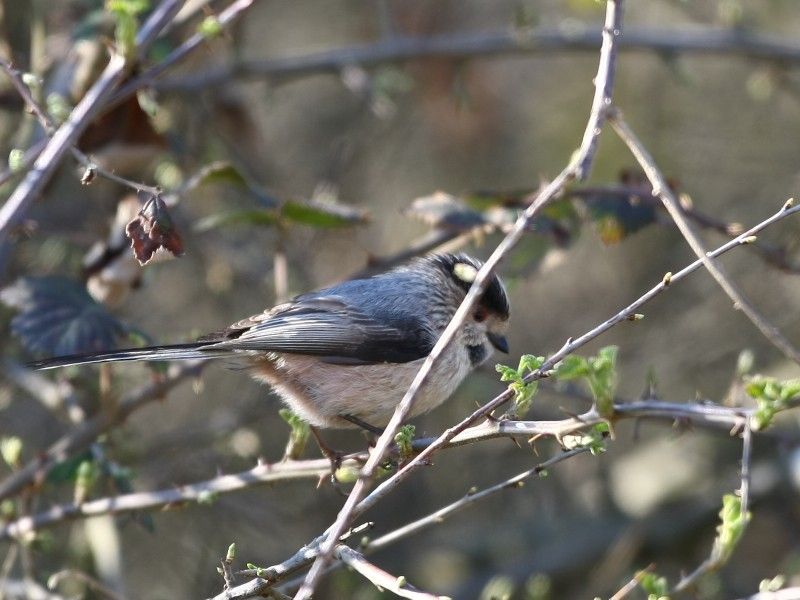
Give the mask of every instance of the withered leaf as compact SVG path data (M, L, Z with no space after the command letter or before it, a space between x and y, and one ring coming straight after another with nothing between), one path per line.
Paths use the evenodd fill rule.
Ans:
M135 256L142 266L148 262L159 248L163 248L175 256L181 256L183 252L183 243L165 203L159 195L153 195L145 204L136 217L127 224L125 231L131 243Z
M438 229L461 231L470 230L487 222L486 218L481 213L470 208L455 196L439 191L429 196L416 198L404 212L406 216L413 218L431 227Z

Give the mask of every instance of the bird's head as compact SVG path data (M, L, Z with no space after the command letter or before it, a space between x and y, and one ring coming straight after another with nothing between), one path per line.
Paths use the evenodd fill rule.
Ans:
M468 347L475 347L476 358L475 363L481 362L491 353L485 344L507 354L509 349L505 334L507 330L510 311L509 300L504 286L497 274L492 276L483 294L473 308L463 327L464 339ZM452 310L456 311L475 279L483 263L465 254L436 254L424 259L442 274L444 283L448 288L448 296L453 304ZM484 349L482 357L479 347Z

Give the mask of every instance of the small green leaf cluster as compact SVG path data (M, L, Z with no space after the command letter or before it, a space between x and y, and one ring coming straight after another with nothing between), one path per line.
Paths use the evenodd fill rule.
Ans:
M246 563L246 567L250 570L255 571L256 577L263 577L268 570L267 568L258 566L252 563Z
M16 436L10 436L0 439L0 455L9 467L16 469L21 465L21 461L23 446L22 440Z
M746 393L756 400L757 408L752 420L753 428L757 430L762 430L769 426L777 413L790 407L790 401L800 396L800 379L795 379L784 381L779 381L775 378L759 376L754 376L746 381L745 388Z
M609 418L613 415L613 402L617 384L617 377L616 362L618 354L618 346L608 346L601 349L596 356L587 358L575 355L569 356L562 360L556 368L555 377L561 381L568 381L582 378L586 380L598 411L601 416Z
M101 474L100 466L92 459L88 459L80 462L77 469L74 487L73 500L76 505L80 505L86 501L99 478Z
M284 421L288 424L291 430L289 441L287 446L294 449L293 454L293 458L300 455L305 447L310 433L310 429L308 423L306 422L288 408L283 408L279 410L279 414Z
M523 415L527 412L534 397L538 389L538 381L525 382L525 377L529 374L539 369L546 359L541 356L525 355L521 356L517 369L501 364L496 365L496 371L501 374L501 381L510 382L509 387L514 393L514 406L512 410L512 417Z
M410 424L400 427L394 438L396 444L402 461L408 461L413 455L413 442L415 435L415 426Z
M751 517L750 512L742 512L741 498L733 494L725 494L723 498L723 505L719 514L721 522L717 529L717 536L714 541L711 553L711 560L718 565L724 564L733 552L741 537Z
M648 600L669 600L669 588L667 579L651 571L639 571L636 576L643 591L648 594Z
M205 39L212 39L218 37L222 31L222 26L217 17L213 15L207 15L198 26L198 31Z
M106 9L114 15L116 22L115 35L117 50L128 60L135 58L136 44L136 38L138 26L137 16L148 9L150 4L148 0L106 0Z
M18 148L13 148L9 153L8 162L9 168L12 172L16 173L22 171L25 165L25 151Z
M595 425L587 431L579 434L570 434L562 436L561 441L562 445L568 450L580 448L588 448L592 455L596 456L606 451L606 438L610 430L608 423L603 422Z
M783 574L779 574L774 577L770 579L764 579L760 582L759 587L759 592L763 593L768 592L776 592L783 588L786 583L786 578Z

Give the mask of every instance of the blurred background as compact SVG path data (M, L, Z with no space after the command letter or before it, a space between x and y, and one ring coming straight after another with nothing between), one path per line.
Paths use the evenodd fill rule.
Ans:
M164 75L154 87L93 125L80 144L98 163L121 175L166 189L186 255L139 268L128 253L120 228L139 208L126 189L101 177L82 187L81 169L68 159L0 256L0 280L5 288L25 277L67 277L139 338L117 336L114 344L183 341L254 313L285 297L338 281L435 236L454 237L468 253L486 258L529 191L557 175L579 143L590 107L599 52L569 44L569 38L600 30L605 3L592 1L259 1L237 24ZM457 598L606 598L651 562L672 581L707 557L714 536L721 495L738 488L741 444L726 431L623 421L605 455L581 455L552 468L549 478L494 496L370 559L423 589ZM685 2L649 0L626 3L625 32L645 39L722 31L741 33L742 43L714 53L695 49L623 49L618 61L615 101L679 192L691 198L693 209L723 225L699 229L709 248L723 244L728 231L760 222L797 191L800 130L800 6L790 0ZM600 322L694 259L684 240L661 213L619 200L618 186L642 186L632 157L610 129L604 132L590 179L531 233L502 268L512 302L511 365L524 353L547 355ZM216 567L232 541L241 565L278 563L327 527L344 501L330 485L300 480L221 496L213 503L131 517L74 522L43 532L31 548L37 580L66 567L88 571L127 599L208 598L223 589ZM196 380L141 410L100 441L103 450L136 491L163 489L253 467L257 459L280 460L289 432L271 392L223 365L213 364ZM671 401L737 401L737 362L744 349L753 353L753 372L793 378L798 371L738 312L709 276L700 271L644 307L645 320L619 325L583 350L588 355L609 344L619 345L619 397L635 400L654 383L659 398ZM754 594L762 580L780 574L800 584L800 439L796 414L790 413L754 443L752 523L728 566L704 579L690 597L721 600ZM53 114L70 108L95 77L113 37L113 22L99 0L1 2L0 50L18 68L42 78L35 91ZM446 451L367 515L379 535L451 502L475 486L489 486L561 451L551 440L530 448L498 440ZM789 218L761 235L773 261L748 248L728 253L721 262L764 313L799 344L797 221ZM11 366L48 353L10 333L19 306L1 307L0 320L4 373L0 375L0 436L18 436L28 461L75 425L42 403ZM459 40L529 32L556 33L562 43L476 55L421 55L409 60L332 61L328 68L289 69L279 59L427 37ZM504 389L490 361L443 406L414 422L418 435L435 435ZM42 135L7 81L0 87L0 143L5 154L34 144ZM536 397L529 419L554 419L587 409L587 401L549 386ZM192 9L150 53L154 64L196 29L200 20L226 3L190 3ZM316 597L370 599L382 594L354 573L340 570L328 577ZM97 412L98 369L46 374L70 386L86 413ZM112 393L122 395L151 377L147 366L125 365L113 368ZM70 481L48 481L34 505L39 509L73 498ZM794 54L753 50L745 41L754 34L794 47ZM364 448L363 435L333 431L325 438L343 451ZM61 592L103 598L74 581ZM223 69L234 64L260 65L261 73ZM1 191L7 199L18 179L12 178ZM12 546L0 541L0 563ZM114 491L104 483L94 496Z

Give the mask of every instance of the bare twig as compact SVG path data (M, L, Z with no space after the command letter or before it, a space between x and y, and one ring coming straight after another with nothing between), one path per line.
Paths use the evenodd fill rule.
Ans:
M427 442L424 450L396 473L380 484L359 504L353 514L357 516L368 510L396 487L421 465L425 463L433 452L457 440L457 435L466 430L469 426L510 400L514 394L506 390L454 426L448 429L433 441ZM541 368L525 377L527 383L543 378L560 360L638 311L641 307L673 285L702 267L702 261L698 259L669 277L664 279L636 300L605 321L577 338L570 340L544 363ZM784 208L708 254L713 257L717 257L732 249L742 245L742 240L789 216L800 212L800 206ZM262 581L262 588L251 583L236 587L238 599L252 597L272 585L267 581ZM311 542L285 562L295 565L300 558L316 555L321 536ZM700 412L708 411L707 420L733 425L742 425L738 419L715 413L720 407L704 407ZM615 405L617 417L632 409L632 405ZM677 418L691 418L697 413L691 409ZM741 414L742 409L735 409L733 415ZM465 432L464 436L471 435Z
M627 597L630 593L636 589L642 580L646 573L652 569L653 565L650 566L640 571L629 581L612 596L608 600L622 600Z
M718 284L731 299L735 307L741 310L768 340L785 355L800 365L800 352L779 330L763 316L728 277L718 263L709 256L701 241L688 222L671 190L652 157L625 121L619 111L615 111L609 117L610 123L637 160L651 183L654 196L660 197L666 208L689 245Z
M334 556L360 574L380 589L389 591L400 597L415 600L446 600L445 597L438 596L414 589L405 582L405 578L392 575L366 560L362 554L345 545L340 544L335 548Z
M86 448L101 434L123 423L131 413L152 402L163 398L166 393L185 380L198 375L203 367L203 363L187 363L174 365L168 374L159 380L147 383L129 393L120 401L118 410L114 414L100 413L66 434L49 448L23 467L13 473L0 483L0 500L12 496L27 486L42 480L56 464L73 454Z
M118 515L134 511L151 510L166 507L174 508L191 503L212 501L218 496L266 484L305 478L313 479L328 472L330 467L328 459L311 459L259 464L251 470L216 477L205 481L148 492L140 492L98 499L78 504L61 504L34 515L25 516L0 527L0 539L20 538L31 532L73 520L108 514ZM683 403L650 400L614 404L614 420L639 419L688 420L700 426L749 430L749 420L756 410L729 407L708 403ZM606 421L596 411L592 410L577 416L555 421L490 421L467 429L449 441L444 448L452 448L498 438L549 436L557 439ZM556 456L521 475L492 488L492 493L551 466L569 457L570 453ZM414 452L422 452L439 438L429 437L413 440ZM477 499L470 495L444 510L437 518L443 518L450 510ZM346 455L343 460L367 460L365 451ZM797 406L796 402L789 402L789 407Z
M743 450L742 448L741 477L741 481L739 493L741 500L741 513L747 513L749 507L750 489L750 481L751 477L750 473L752 460L752 428L749 418L743 424L742 434Z
M580 150L572 161L552 183L545 187L538 197L519 218L512 229L495 250L479 271L468 293L422 366L377 443L359 478L335 521L326 534L326 540L305 581L295 596L296 600L308 600L312 594L338 538L351 522L356 506L366 494L376 469L394 438L395 433L410 412L418 391L429 375L434 364L448 347L480 296L488 284L494 271L500 262L524 234L529 223L541 208L562 192L565 186L576 177L586 177L596 148L595 131L601 128L607 108L610 104L617 47L622 25L622 0L609 0L597 75L595 79L595 93L588 123Z
M596 51L601 42L599 26L586 25L579 29L543 27L529 30L451 34L426 37L394 37L375 42L303 55L262 60L241 61L206 70L202 73L157 82L156 87L163 90L191 92L220 85L234 78L265 78L274 79L303 76L323 72L337 72L350 65L368 67L417 59L442 57L456 59L489 58L511 54L530 54L566 51ZM620 44L624 50L654 52L669 56L686 53L715 55L724 54L788 64L800 62L800 47L795 40L760 35L743 29L683 28L673 29L629 28Z
M207 36L200 32L196 32L157 64L146 70L122 86L113 96L105 108L110 109L117 105L141 89L153 83L154 80L183 59L195 49L208 40ZM243 13L247 9L253 5L254 0L235 0L218 15L216 16L216 20L221 29L228 27L236 21Z
M588 451L588 448L581 447L558 454L532 468L502 482L474 493L469 493L462 498L426 516L370 541L365 550L372 552L377 551L401 539L405 538L431 526L440 523L449 516L464 509L481 500L505 490L522 486L526 480L532 477L542 475L549 468L563 461Z
M87 587L101 596L113 600L124 600L124 597L116 592L100 581L81 571L70 569L65 569L51 575L48 579L48 587L55 590L62 581L69 579L76 579L84 583Z
M205 481L157 491L126 494L120 496L103 498L78 504L68 504L58 505L35 515L23 517L0 528L0 539L22 537L31 532L71 520L107 514L124 514L129 512L159 508L167 506L173 507L196 502L213 502L216 496L273 482L305 478L316 479L330 470L330 462L326 459L280 462L272 464L260 464L252 469L239 473L221 476Z
M774 591L760 592L739 600L796 600L800 599L800 587L792 587Z
M73 110L68 118L55 132L34 164L0 210L0 243L4 242L11 228L20 221L28 207L37 195L41 193L66 152L77 142L78 138L102 109L104 103L111 95L114 89L123 79L131 66L122 54L114 53L103 72ZM136 40L138 53L144 52L156 38L161 30L170 22L183 4L183 0L163 0L140 30Z
M0 59L0 67L7 75L25 103L39 121L47 135L51 136L55 130L55 124L44 108L34 98L29 88L23 81L18 71L13 68L8 62ZM115 182L138 191L142 191L154 195L160 193L159 188L145 185L119 176L99 166L87 155L73 145L68 149L76 160L87 169L92 169L95 173Z

